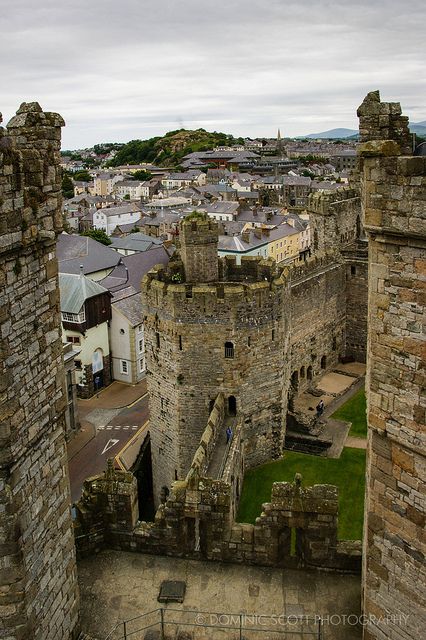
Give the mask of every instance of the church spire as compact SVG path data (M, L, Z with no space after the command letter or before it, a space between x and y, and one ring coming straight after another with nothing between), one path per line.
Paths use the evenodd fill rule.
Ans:
M283 154L282 143L282 139L280 130L278 127L277 140L277 147L276 145L278 155L281 157Z

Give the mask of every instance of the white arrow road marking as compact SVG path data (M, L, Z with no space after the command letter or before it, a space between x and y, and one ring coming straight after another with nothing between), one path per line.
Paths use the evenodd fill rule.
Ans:
M109 449L113 448L118 442L119 444L119 439L109 439L102 452L100 453L102 454L106 453Z

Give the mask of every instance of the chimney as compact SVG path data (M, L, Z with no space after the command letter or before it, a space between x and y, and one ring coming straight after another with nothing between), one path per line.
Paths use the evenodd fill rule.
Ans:
M270 233L270 232L269 228L262 228L262 233L267 237L269 237Z
M250 233L247 229L246 231L243 231L241 235L243 243L244 242L249 243L250 241Z

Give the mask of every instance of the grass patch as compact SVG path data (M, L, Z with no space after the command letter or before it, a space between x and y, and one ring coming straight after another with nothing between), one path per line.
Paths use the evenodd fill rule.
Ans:
M286 481L293 481L296 472L301 473L303 477L302 486L310 486L316 484L330 484L337 485L339 489L339 517L338 538L344 540L353 540L362 538L364 503L365 471L365 451L361 449L344 448L339 459L326 458L294 452L286 451L280 460L263 465L247 472L245 476L237 520L241 522L255 523L256 517L260 516L262 504L270 501L273 482Z
M365 389L362 388L351 398L336 411L331 417L337 419L352 422L349 434L351 436L365 438L367 437L366 402Z

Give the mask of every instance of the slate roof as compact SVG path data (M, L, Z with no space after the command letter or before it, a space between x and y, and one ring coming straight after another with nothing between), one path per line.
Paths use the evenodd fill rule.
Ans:
M170 255L162 245L160 245L143 252L139 252L129 256L120 256L120 262L112 272L107 277L100 281L101 285L110 290L113 296L113 301L141 292L141 282L143 277L151 268L157 264L162 264L167 265L170 259Z
M285 223L277 227L270 229L268 233L262 233L260 237L253 231L249 231L249 242L246 242L241 235L235 236L219 236L218 250L220 251L247 252L257 247L266 245L271 242L279 240L281 238L296 234L299 232L290 225Z
M113 308L118 310L125 318L129 320L130 324L134 327L143 322L143 316L142 299L141 295L138 293L112 303Z
M131 213L137 213L141 211L140 207L138 207L135 203L131 203L126 205L102 208L98 210L98 213L104 214L108 217L113 217L119 215Z
M240 206L238 202L217 201L204 207L204 209L207 213L226 214L232 214L232 215L236 214Z
M140 252L147 251L155 245L162 245L162 240L147 235L141 232L136 232L124 237L112 239L111 248L136 251Z
M120 255L117 252L87 236L71 235L63 233L58 236L57 249L59 272L63 273L80 274L80 265L83 265L83 274L90 274L107 269L111 269L117 265L120 259Z
M108 293L107 289L90 279L81 274L77 275L78 274L59 273L60 307L62 312L79 313L83 305L86 300L101 294Z

